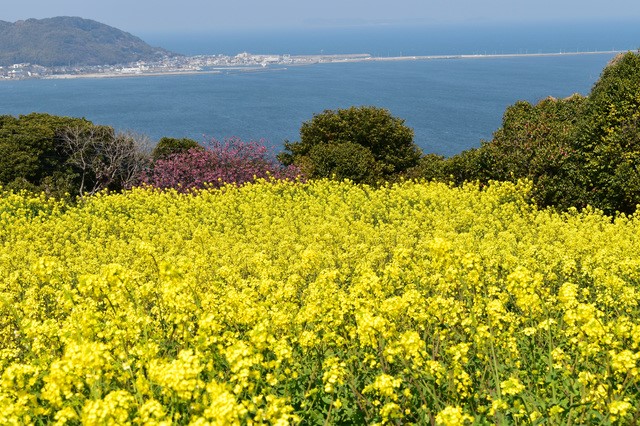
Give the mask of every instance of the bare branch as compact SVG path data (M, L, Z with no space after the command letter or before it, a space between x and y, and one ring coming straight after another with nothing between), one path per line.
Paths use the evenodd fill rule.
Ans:
M148 167L151 149L148 138L130 133L115 133L112 128L103 126L91 126L87 127L69 128L62 133L61 137L65 151L68 157L67 163L78 170L80 174L80 182L79 195L83 197L94 194L104 189L121 189L128 188L136 184L138 178L143 170Z

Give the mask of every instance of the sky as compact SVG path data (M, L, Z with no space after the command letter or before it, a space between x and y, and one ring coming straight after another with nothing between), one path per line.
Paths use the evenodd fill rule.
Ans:
M58 16L77 16L95 20L135 34L148 33L191 33L230 30L244 31L252 29L363 25L404 24L408 25L512 23L538 21L592 21L640 20L640 0L380 0L228 0L224 1L214 0L29 0L25 1L5 1L0 12L0 20L12 22L30 18L44 18Z

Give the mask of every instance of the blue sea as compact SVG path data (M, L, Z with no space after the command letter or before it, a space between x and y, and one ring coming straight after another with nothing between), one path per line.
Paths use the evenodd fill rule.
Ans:
M326 109L345 108L354 105L373 105L385 108L415 130L415 142L426 152L449 155L477 146L499 128L505 108L521 99L534 103L549 96L560 98L576 93L587 94L614 54L537 57L488 58L322 64L303 66L273 67L255 72L228 71L220 74L134 77L130 78L0 81L0 114L20 115L35 111L86 118L96 123L147 135L154 141L163 136L192 138L199 141L237 136L245 140L263 140L277 152L285 140L297 140L301 123ZM606 24L583 23L572 25L564 23L523 26L396 27L386 26L284 30L141 35L146 42L185 54L236 54L241 52L285 54L313 54L368 53L375 56L568 52L606 50L636 50L640 45L640 26L629 21Z

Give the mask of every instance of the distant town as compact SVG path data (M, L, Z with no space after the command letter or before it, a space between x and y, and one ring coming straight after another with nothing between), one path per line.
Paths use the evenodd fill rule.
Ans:
M255 55L244 52L234 56L218 55L210 55L167 57L157 62L147 62L143 61L122 65L80 66L72 66L44 67L39 65L26 63L14 64L10 66L0 67L0 79L20 80L25 79L55 79L89 77L118 77L144 75L158 75L192 73L214 73L232 69L248 71L263 69L269 66L280 65L306 65L320 63L345 62L361 61L371 58L369 54L337 55L311 55L307 56L299 55Z
M574 52L540 53L452 55L384 57L374 57L369 54L317 55L270 55L241 53L234 56L220 55L209 55L166 57L160 61L152 62L141 61L123 65L77 66L68 66L46 67L35 64L23 63L0 67L0 79L9 80L44 79L89 78L125 77L157 75L215 73L222 73L226 70L249 71L255 71L275 66L286 66L307 65L323 63L338 63L372 61L451 59L489 58L508 57L547 56L598 54L616 54L620 51L610 51Z

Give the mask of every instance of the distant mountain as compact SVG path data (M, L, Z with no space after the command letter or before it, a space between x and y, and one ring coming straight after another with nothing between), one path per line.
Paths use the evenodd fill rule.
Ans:
M95 21L76 17L57 17L45 19L30 19L13 23L0 21L0 67L18 63L30 63L49 67L54 66L79 66L124 64L140 60L147 61L157 60L167 55L178 56L164 49L152 47L139 38L115 28Z

